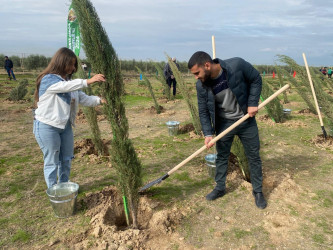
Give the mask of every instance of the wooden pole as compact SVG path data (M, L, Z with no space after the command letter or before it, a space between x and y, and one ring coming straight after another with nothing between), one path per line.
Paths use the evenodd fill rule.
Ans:
M307 73L311 88L315 103L317 111L319 117L320 123L323 133L325 139L327 138L327 134L324 127L323 121L321 115L320 110L317 99L314 88L312 81L312 80L309 69L306 58L305 53L303 53L303 57Z
M213 55L213 59L217 58L216 57L215 44L215 37L213 34L212 39L212 45Z

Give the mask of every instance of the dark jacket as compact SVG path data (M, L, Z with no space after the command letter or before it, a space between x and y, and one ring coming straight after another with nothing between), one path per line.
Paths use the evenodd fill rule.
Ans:
M11 60L10 59L6 59L8 60L5 60L5 63L4 68L7 69L12 69L13 68L13 64Z
M252 106L254 107L258 106L262 85L262 80L259 73L252 65L241 58L232 58L226 60L214 59L214 63L219 63L223 69L227 74L228 85L235 96L245 116L248 106ZM215 106L216 108L215 98L211 88L205 85L199 80L198 80L196 84L198 103L199 114L202 130L205 136L215 134Z
M164 68L164 75L166 79L170 78L173 73L169 64L170 63L166 63L166 64ZM174 62L176 65L179 70L179 64L176 62Z

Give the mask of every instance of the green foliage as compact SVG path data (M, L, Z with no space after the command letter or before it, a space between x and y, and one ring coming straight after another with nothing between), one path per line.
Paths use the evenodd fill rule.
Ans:
M93 140L95 150L97 151L99 155L108 155L107 149L104 146L101 136L100 127L99 129L97 118L97 113L95 107L83 107L83 111L87 119L90 129L92 136L92 142ZM79 64L76 74L76 76L81 79L87 79L87 76L81 66L81 62L79 58L77 58L78 60L78 66ZM84 88L85 93L89 95L93 95L91 86L88 86L85 90Z
M191 92L186 85L181 73L178 69L176 65L171 59L169 56L167 56L169 64L177 82L177 84L182 95L186 102L189 109L194 128L195 128L195 133L199 135L200 133L201 135L201 125L199 117L198 109L194 103L193 98L192 100Z
M333 125L333 104L332 106L333 101L333 97L325 91L327 88L325 90L325 83L322 78L322 75L318 74L319 73L316 74L313 69L310 69L311 77L314 86L315 92L319 107L320 107L320 112L326 116L326 119L330 127L331 126ZM333 83L328 83L331 84Z
M309 84L304 85L306 84L304 83L308 83L306 71L305 71L304 67L299 66L294 60L289 57L283 55L279 55L279 60L284 63L288 64L290 66L295 70L296 70L297 74L296 78L292 77L289 73L283 69L281 69L281 73L282 71L288 78L288 80L292 85L299 95L300 95L307 105L312 113L316 114L316 110L313 102L312 101L313 99L311 94L311 90Z
M280 102L279 98L278 97L274 99L271 102L265 106L265 110L266 109L268 114L275 122L279 123L283 121L283 107ZM271 96L274 92L268 83L268 79L264 80L263 81L261 95L264 100Z
M283 55L279 55L280 61L281 61L293 67L296 71L298 80L294 78L289 76L289 80L295 87L296 91L300 94L303 99L308 105L310 110L315 114L317 114L314 103L314 99L309 81L308 76L304 67L299 66L295 61L288 57ZM333 122L333 97L324 90L329 90L328 86L327 82L324 81L323 75L314 70L310 68L309 70L310 72L318 104L321 108L320 112L324 114L329 125L332 126Z
M239 165L240 168L246 181L250 182L250 172L247 158L245 154L244 148L238 136L235 136L232 144L231 151L237 157Z
M164 75L163 69L159 63L153 62L154 65L156 69L158 74L156 75L155 76L158 81L161 82L161 83L163 87L163 92L166 96L169 101L171 99L170 90L170 89L167 83L166 84L166 79Z
M23 66L29 70L41 68L43 68L47 67L48 63L50 60L51 59L47 58L43 55L29 55L28 57L23 60Z
M27 87L28 85L28 80L26 79L24 79L20 81L18 86L11 91L8 99L12 101L16 101L23 100L28 91Z
M283 79L283 75L282 75L280 67L276 66L276 69L279 81L279 87L282 88L285 84ZM284 104L289 103L289 101L287 95L287 91L285 91L283 92Z
M153 99L155 108L157 113L157 114L161 113L161 109L158 103L157 104L157 99L155 97L152 86L148 78L145 76L140 68L136 67L137 71L142 75L145 85L147 86L150 93Z
M129 127L127 118L125 114L125 108L121 97L124 92L124 87L120 67L120 63L113 47L102 25L94 7L90 0L73 0L72 5L76 13L81 29L82 40L84 49L89 60L96 73L103 73L107 79L103 85L103 91L102 95L106 99L107 103L104 107L105 112L111 125L113 136L111 143L112 149L110 152L112 164L117 170L119 185L121 191L128 199L132 214L133 226L138 227L137 218L139 195L138 191L142 184L141 164L137 156L128 134Z

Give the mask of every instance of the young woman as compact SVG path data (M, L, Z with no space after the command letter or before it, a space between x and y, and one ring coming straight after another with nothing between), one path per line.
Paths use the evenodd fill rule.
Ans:
M74 126L75 118L79 104L86 106L96 106L106 101L96 96L89 96L79 90L95 82L102 82L106 80L102 74L96 74L90 79L85 80L81 79L70 80L73 73L77 70L78 64L76 56L69 48L61 48L56 53L45 70L37 77L35 95L35 100L37 104L34 121L33 132L38 143L43 153L44 159L44 177L48 188L53 186L58 182L68 182L74 151L74 142L72 128Z

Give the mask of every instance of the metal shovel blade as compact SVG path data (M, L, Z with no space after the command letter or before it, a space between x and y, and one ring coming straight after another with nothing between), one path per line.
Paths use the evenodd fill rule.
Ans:
M162 181L169 177L169 174L165 174L165 175L147 184L139 190L139 194L140 193L154 185L157 184L161 183Z

